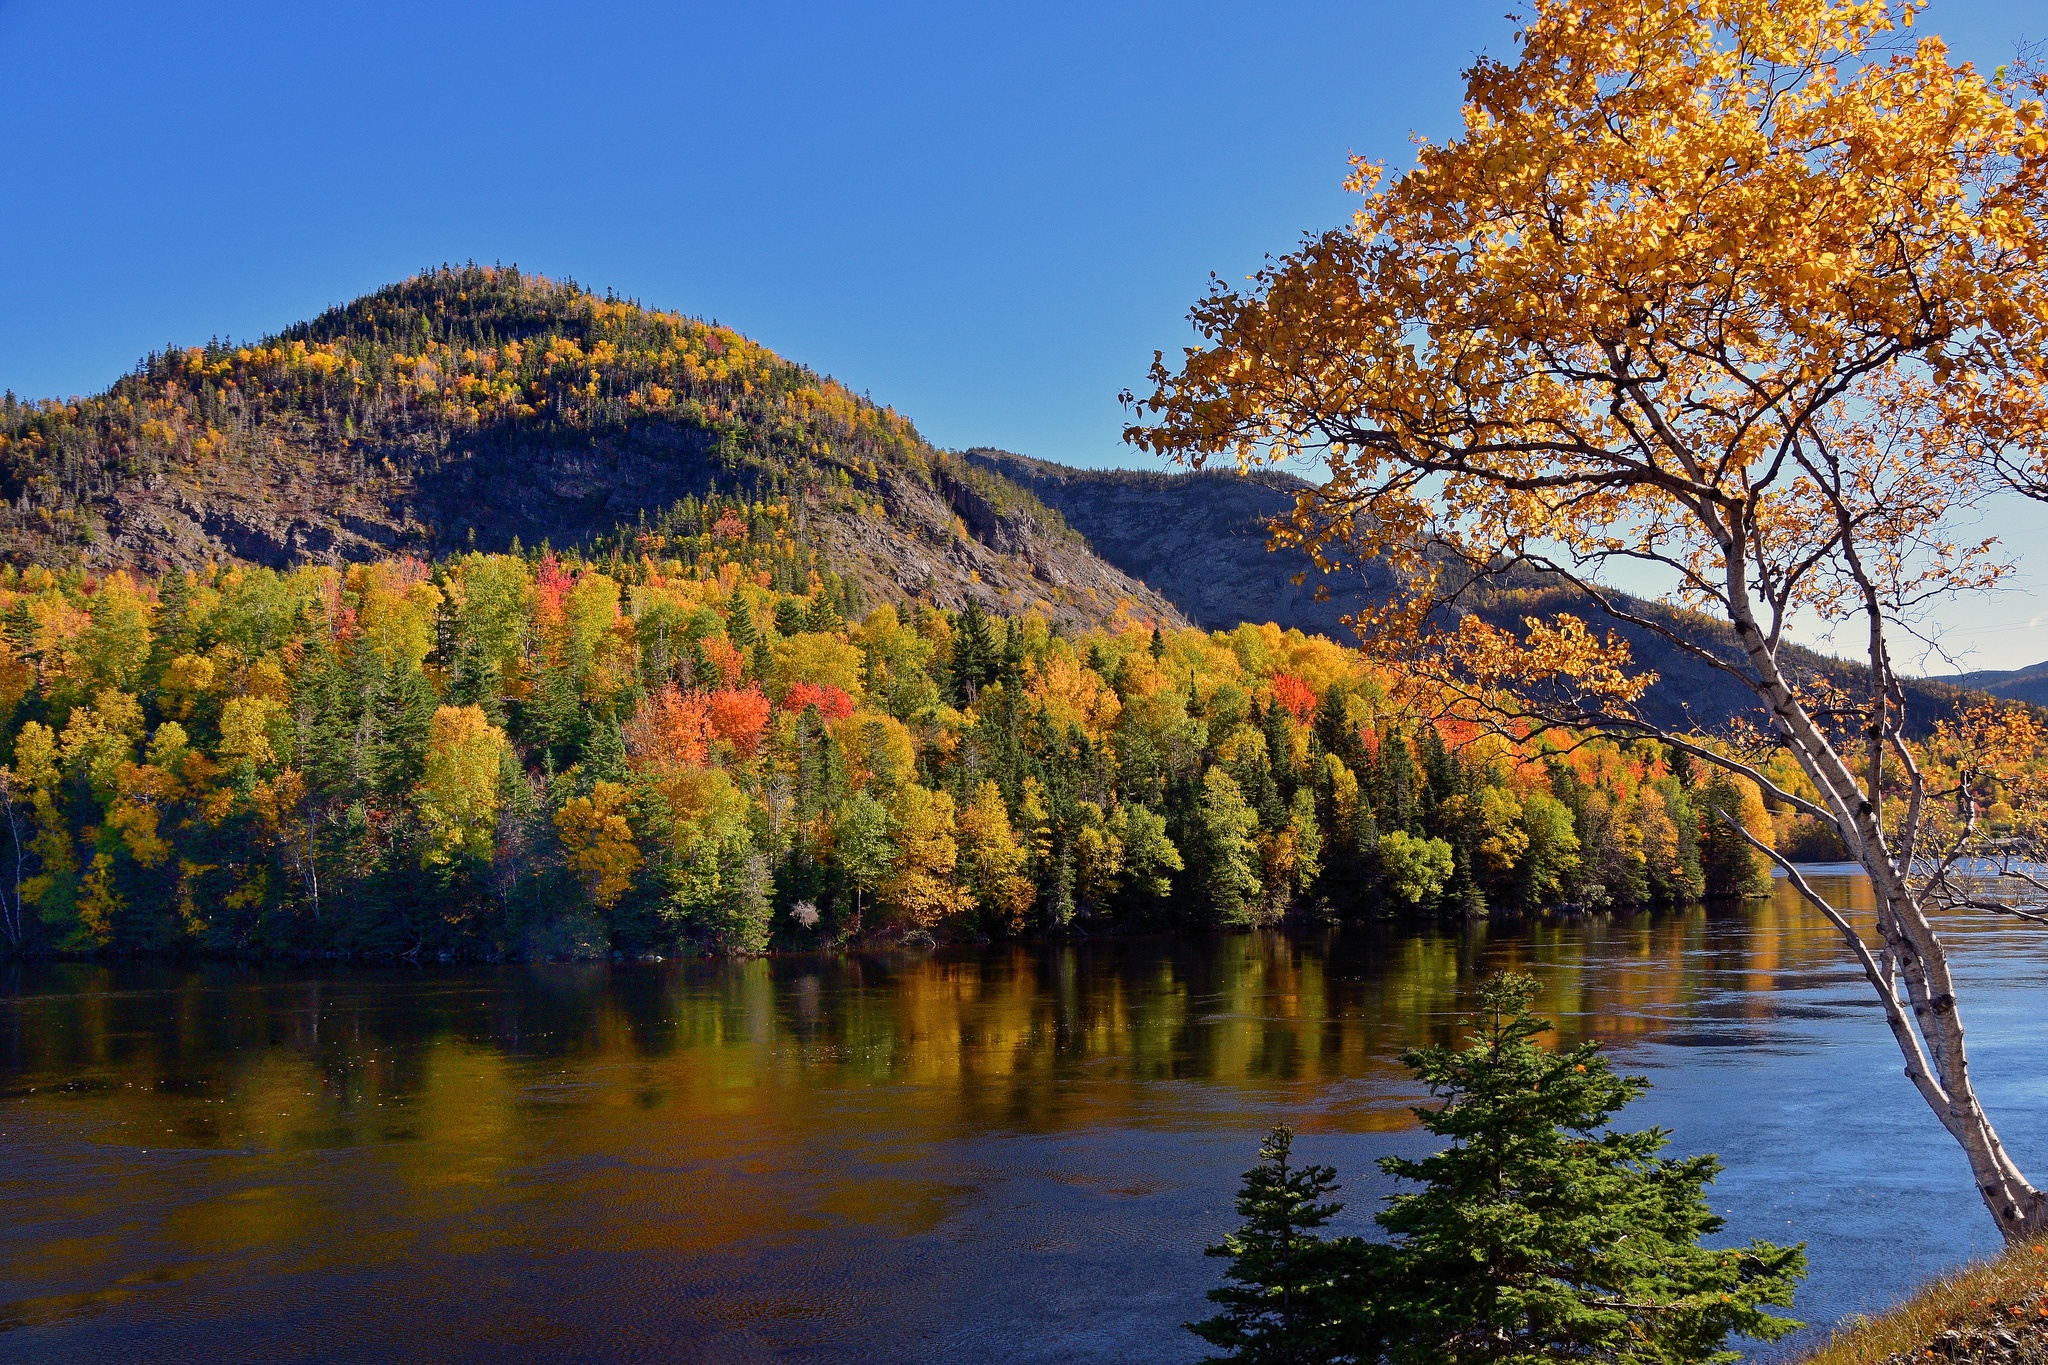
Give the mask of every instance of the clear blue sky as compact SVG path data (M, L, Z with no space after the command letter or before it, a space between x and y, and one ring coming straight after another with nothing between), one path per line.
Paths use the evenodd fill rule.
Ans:
M1074 463L1127 463L1115 394L1140 383L1153 350L1182 344L1185 312L1213 271L1231 278L1348 212L1340 184L1352 150L1402 165L1411 132L1439 138L1454 130L1463 67L1480 51L1507 51L1509 0L1418 3L1062 4L94 4L76 0L0 0L0 145L12 191L0 216L0 386L30 397L97 391L149 348L219 336L254 337L443 260L503 261L725 322L904 411L939 445L992 444ZM1965 56L1993 65L2048 28L2039 0L1939 0L1926 19ZM2030 619L2033 606L2007 597L1977 621L1983 665L2048 658L2048 627L1991 630Z

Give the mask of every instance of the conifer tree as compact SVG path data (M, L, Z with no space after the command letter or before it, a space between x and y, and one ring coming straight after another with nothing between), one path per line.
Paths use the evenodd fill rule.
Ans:
M978 694L996 675L998 667L998 653L985 613L977 602L970 599L958 618L955 635L952 643L951 676L956 701L962 705L972 702Z
M1459 1364L1593 1358L1625 1365L1734 1360L1722 1345L1731 1333L1773 1342L1800 1324L1764 1311L1764 1305L1788 1305L1806 1264L1803 1249L1753 1241L1747 1248L1705 1248L1698 1241L1722 1228L1702 1193L1721 1168L1715 1156L1665 1159L1666 1130L1616 1132L1607 1126L1614 1113L1648 1089L1645 1079L1616 1075L1592 1044L1550 1053L1533 1042L1549 1026L1529 1012L1536 983L1526 975L1500 974L1483 983L1469 1047L1426 1046L1401 1058L1443 1103L1413 1110L1424 1129L1451 1145L1424 1159L1383 1158L1381 1169L1424 1187L1392 1198L1376 1221L1394 1237L1373 1315L1393 1357Z
M1260 1164L1245 1173L1235 1208L1245 1221L1238 1231L1206 1249L1206 1255L1230 1258L1226 1284L1207 1294L1222 1311L1188 1328L1226 1353L1209 1359L1239 1365L1334 1365L1376 1358L1365 1346L1358 1274L1370 1255L1357 1237L1326 1238L1318 1233L1344 1206L1326 1198L1337 1189L1337 1172L1327 1165L1294 1166L1291 1159L1292 1129L1276 1127L1260 1147Z

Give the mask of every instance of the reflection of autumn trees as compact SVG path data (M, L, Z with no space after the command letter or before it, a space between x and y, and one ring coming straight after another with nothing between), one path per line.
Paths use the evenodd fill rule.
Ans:
M403 1138L453 1144L488 1165L490 1152L600 1136L603 1113L624 1106L802 1127L821 1108L856 1102L934 1134L1005 1126L1050 1127L1171 1115L1158 1082L1241 1089L1248 1105L1336 1080L1367 1083L1347 1122L1402 1122L1400 1050L1450 1038L1473 981L1494 968L1534 971L1563 1040L1648 1038L1680 1022L1707 993L1765 1015L1771 991L1832 964L1829 926L1783 897L1737 910L1589 920L1509 931L1350 932L1307 938L1260 934L1205 940L1129 939L920 958L794 958L627 969L570 966L421 977L267 982L230 973L53 966L13 1008L7 1065L46 1110L115 1121L115 1140L268 1151L374 1145Z
M134 1210L120 1246L26 1247L35 1265L0 1263L0 1274L67 1275L95 1295L117 1294L136 1257L174 1266L280 1256L300 1265L464 1256L508 1245L693 1252L797 1234L829 1222L898 1233L935 1227L959 1200L926 1153L982 1135L1262 1121L1278 1107L1306 1111L1306 1125L1360 1131L1408 1129L1413 1088L1394 1056L1414 1044L1452 1041L1475 982L1497 967L1533 970L1562 1045L1588 1038L1652 1041L1711 1012L1769 1014L1769 993L1828 974L1834 953L1827 923L1784 897L1735 909L1457 930L1113 939L924 956L793 957L638 966L571 965L309 978L239 969L62 964L34 969L0 1015L7 1132L83 1137L123 1154L96 1164L95 1200ZM70 1197L52 1185L28 1192L32 1209Z

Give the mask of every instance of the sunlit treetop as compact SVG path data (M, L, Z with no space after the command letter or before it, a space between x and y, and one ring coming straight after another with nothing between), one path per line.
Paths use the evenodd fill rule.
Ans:
M1988 449L2037 444L2042 430L2043 184L2048 155L2038 77L1955 66L1939 38L1912 35L1913 3L1545 1L1534 6L1513 63L1483 59L1469 71L1463 136L1419 149L1414 167L1392 178L1359 160L1350 183L1365 199L1349 226L1317 236L1237 290L1219 284L1193 314L1210 345L1188 351L1178 371L1159 363L1128 440L1193 463L1325 455L1332 479L1304 499L1292 536L1332 557L1379 552L1414 570L1432 539L1483 565L1527 553L1582 572L1619 557L1677 566L1693 603L1749 614L1770 638L1800 606L1832 619L1996 576L1987 546L1954 542L1942 523L1980 488L1974 473ZM1843 563L1848 537L1866 551L1853 573Z

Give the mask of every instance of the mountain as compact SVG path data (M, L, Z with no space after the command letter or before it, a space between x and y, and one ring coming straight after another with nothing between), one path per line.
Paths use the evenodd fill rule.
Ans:
M713 491L786 502L805 563L827 566L873 601L918 599L1013 614L1033 608L1076 628L1126 619L1221 629L1256 620L1346 639L1343 617L1394 590L1384 568L1323 577L1303 556L1266 550L1267 524L1290 509L1303 481L1287 473L1087 471L997 450L938 451L905 419L730 329L514 270L470 266L425 272L250 345L221 342L152 354L100 396L70 401L0 399L0 556L10 561L153 570L223 561L273 565L550 544L630 548L642 529L660 531L673 509ZM1747 688L1647 631L1623 627L1638 658L1660 674L1648 708L1664 724L1714 726L1758 709ZM1503 625L1573 605L1563 591L1529 583L1482 594L1469 608ZM1911 705L1922 723L1953 708L1958 682L2048 701L2048 670L2036 697L2022 678L1915 682ZM1626 598L1639 613L1668 621L1734 657L1732 635L1712 620ZM1800 653L1799 668L1840 671L1840 663Z
M1978 670L1957 675L1945 680L1962 687L2048 708L2048 661L2012 670Z
M729 329L512 270L471 266L423 273L247 346L224 342L152 354L100 396L67 402L0 399L0 554L13 561L156 570L217 560L272 565L551 543L584 545L632 531L684 500L713 491L787 498L795 509L794 534L874 601L916 596L953 608L975 598L991 611L1039 610L1072 626L1109 622L1120 613L1173 626L1185 620L1168 600L1096 556L1056 513L1007 481L928 444L909 421Z
M1306 481L1285 472L1084 470L999 450L980 448L964 452L971 463L1026 490L1088 539L1098 554L1126 573L1147 582L1205 629L1227 629L1242 621L1265 621L1347 640L1346 615L1385 601L1397 582L1383 565L1323 576L1301 552L1266 549L1268 525L1289 513ZM1718 728L1737 714L1761 722L1764 714L1753 693L1737 680L1640 627L1621 625L1635 657L1660 675L1643 704L1650 718L1668 726ZM1568 589L1529 580L1472 597L1468 609L1502 627L1519 628L1523 616L1572 611L1601 626ZM1732 630L1708 617L1617 593L1615 599L1636 614L1682 631L1731 660L1740 656ZM1959 679L1910 681L1907 696L1917 729L1952 711L1960 695ZM1809 651L1791 650L1793 668L1847 674L1847 665ZM2044 704L2048 704L2048 671L2039 680ZM1326 590L1327 601L1316 601L1317 584ZM1301 586L1290 582L1294 573L1306 575Z

